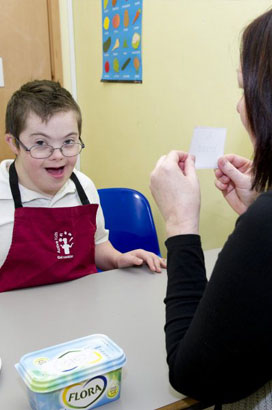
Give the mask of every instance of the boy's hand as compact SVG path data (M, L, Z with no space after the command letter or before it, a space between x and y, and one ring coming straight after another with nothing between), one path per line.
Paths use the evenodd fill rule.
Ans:
M142 249L137 249L132 251L118 255L116 260L118 268L123 268L132 266L136 265L139 266L146 263L151 271L159 273L161 272L161 268L166 268L166 261L155 254Z
M114 248L111 244L109 240L100 244L97 244L95 248L95 259L96 265L99 269L104 270L108 270L127 267L134 266L134 265L139 266L146 262L151 271L156 272L161 272L161 268L166 268L166 261L155 254L151 252L146 251L142 249L138 249L125 253L121 253Z

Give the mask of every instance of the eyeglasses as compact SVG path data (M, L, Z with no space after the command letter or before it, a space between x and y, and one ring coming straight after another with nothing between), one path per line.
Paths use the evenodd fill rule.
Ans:
M84 147L85 149L85 144L80 140L82 142L76 143L74 142L64 143L61 147L55 148L53 146L45 144L43 145L37 145L39 144L34 145L29 148L24 145L17 137L14 137L19 144L25 149L25 151L29 152L32 158L37 159L43 159L48 158L53 154L54 150L58 149L61 151L62 155L66 157L70 157L77 156L81 152Z

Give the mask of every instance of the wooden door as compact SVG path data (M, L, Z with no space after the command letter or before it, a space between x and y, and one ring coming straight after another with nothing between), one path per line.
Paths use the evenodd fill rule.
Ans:
M61 44L60 39L60 26L58 0L0 0L0 55L3 61L4 83L4 87L0 87L0 161L6 158L12 158L10 149L4 140L5 126L5 112L7 103L13 92L21 86L25 82L37 79L52 79L62 82Z

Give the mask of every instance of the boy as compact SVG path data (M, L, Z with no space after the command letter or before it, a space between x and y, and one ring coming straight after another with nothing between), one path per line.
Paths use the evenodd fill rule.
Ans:
M165 263L154 254L143 250L136 250L123 254L114 249L108 240L108 232L104 227L104 220L95 186L88 177L74 169L78 155L85 146L80 137L82 120L80 109L69 92L53 81L42 80L30 82L22 86L11 98L8 104L6 114L6 140L16 157L15 161L5 160L0 165L0 291L70 280L96 272L96 266L104 270L125 267L147 263L152 271L160 272Z

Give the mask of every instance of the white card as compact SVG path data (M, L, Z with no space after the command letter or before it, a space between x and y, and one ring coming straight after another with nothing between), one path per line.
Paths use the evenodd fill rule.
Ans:
M3 68L3 64L1 56L0 59L0 87L4 87L4 81Z
M194 131L189 152L195 155L196 159L195 165L197 169L217 168L217 162L218 158L224 155L224 147L226 135L226 128L200 127L196 127Z

